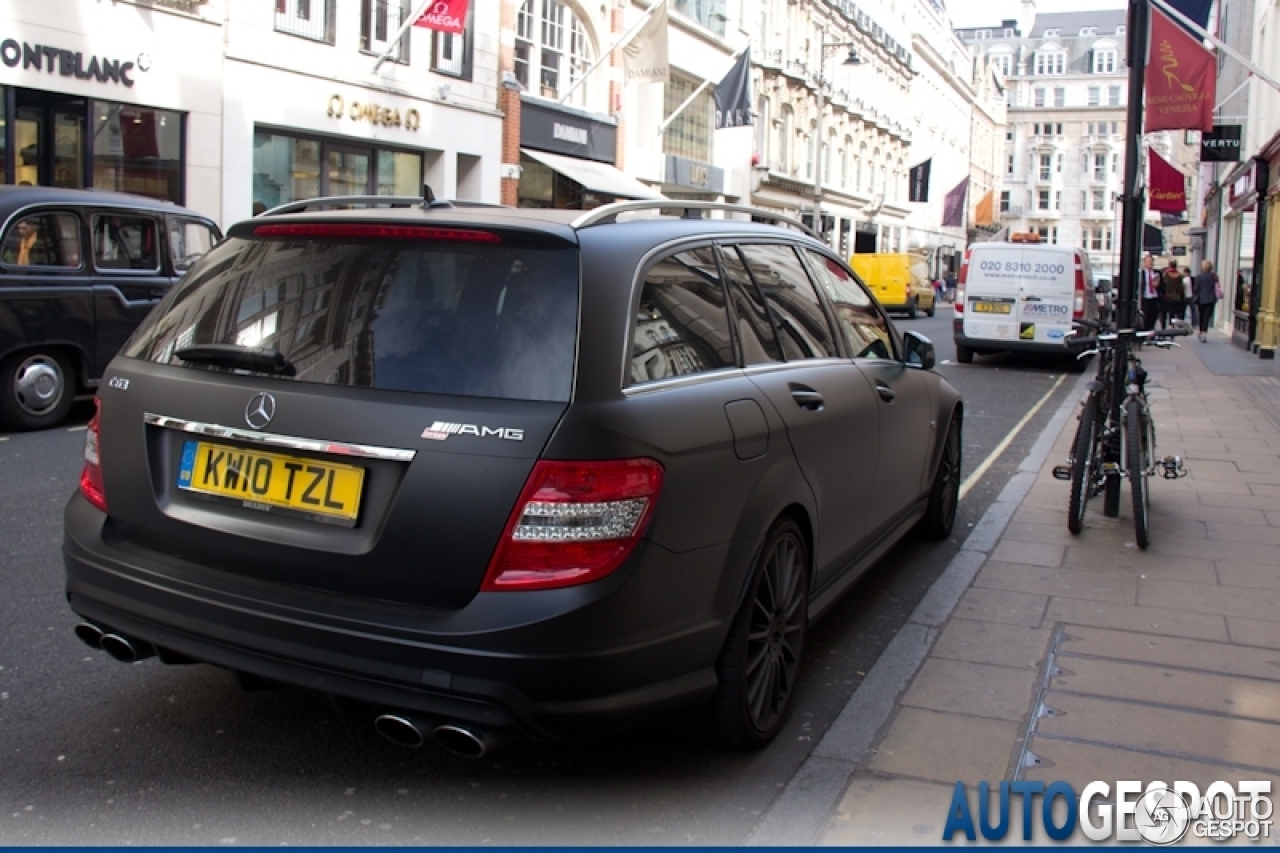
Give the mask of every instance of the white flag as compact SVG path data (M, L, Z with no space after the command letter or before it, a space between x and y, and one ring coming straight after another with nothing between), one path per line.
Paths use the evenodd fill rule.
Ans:
M668 53L668 14L666 0L658 0L657 8L649 14L649 18L634 37L622 49L624 53L624 74L626 83L665 83L669 76Z

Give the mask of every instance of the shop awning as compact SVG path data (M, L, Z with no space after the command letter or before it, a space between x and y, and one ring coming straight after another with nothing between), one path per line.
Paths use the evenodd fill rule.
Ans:
M586 190L628 199L659 199L666 198L662 194L606 163L527 149L521 149L523 154L579 184Z

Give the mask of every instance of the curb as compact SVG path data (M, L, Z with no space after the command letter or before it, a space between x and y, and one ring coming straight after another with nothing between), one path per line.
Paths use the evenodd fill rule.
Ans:
M1093 375L1088 369L1082 373L995 501L990 505L936 581L866 675L832 725L742 843L746 846L775 846L814 845L843 796L856 769L925 660L941 630L1031 488Z

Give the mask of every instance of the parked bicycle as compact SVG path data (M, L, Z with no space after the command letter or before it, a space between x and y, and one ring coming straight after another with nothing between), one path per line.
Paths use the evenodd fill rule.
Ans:
M1070 338L1074 346L1085 348L1076 358L1097 357L1097 374L1089 384L1067 465L1054 468L1054 477L1071 482L1068 525L1071 534L1081 533L1088 501L1112 487L1118 491L1120 479L1127 478L1131 487L1136 543L1142 550L1150 546L1148 477L1159 471L1165 479L1175 479L1187 473L1180 456L1166 456L1155 460L1155 428L1146 391L1147 374L1136 351L1140 344L1164 348L1179 346L1172 338L1191 334L1190 328L1177 322L1174 328L1157 331L1115 330L1086 320L1075 324L1096 334ZM1124 369L1124 398L1116 400L1115 370Z

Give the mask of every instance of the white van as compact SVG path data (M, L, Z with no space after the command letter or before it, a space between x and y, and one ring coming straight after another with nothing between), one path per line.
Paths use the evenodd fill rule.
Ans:
M1075 319L1096 320L1098 313L1087 252L1078 248L1032 242L1016 234L1011 242L984 242L971 245L965 252L956 294L953 325L957 360L963 364L971 363L974 355L1002 351L1023 351L1067 354L1066 340Z

